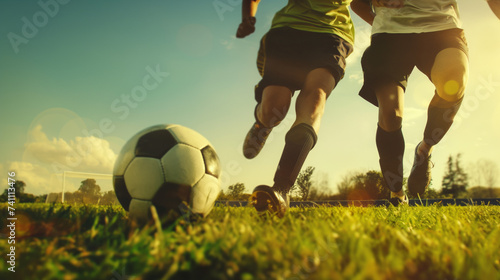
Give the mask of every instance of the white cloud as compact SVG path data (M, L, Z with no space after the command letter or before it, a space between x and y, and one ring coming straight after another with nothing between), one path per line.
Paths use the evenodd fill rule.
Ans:
M26 192L37 195L53 192L60 192L62 189L62 172L67 171L106 174L111 174L116 156L117 156L110 147L110 143L106 140L92 136L88 137L81 137L77 136L72 139L54 138L50 139L43 131L42 126L38 125L29 133L28 141L25 145L24 158L20 161L13 161L0 164L0 180L7 183L7 172L14 171L16 172L15 180L23 180L26 184ZM66 191L76 191L78 182L83 180L81 176L75 179L71 179L72 176L67 176L66 183ZM107 180L106 185L111 184ZM87 175L91 178L92 174Z
M224 46L226 50L232 50L234 47L234 43L235 37L233 37L229 40L222 40L220 41L221 45L223 45Z
M404 109L404 118L409 121L413 121L413 120L421 118L426 117L427 108L417 108L409 107Z
M356 71L358 72L352 73L349 76L349 80L353 80L354 81L358 84L362 85L364 81L364 79L363 75L361 71Z
M57 182L48 169L40 165L27 162L10 162L8 170L16 172L15 180L22 181L26 183L26 187L25 192L29 193L38 194L60 191L60 186L62 185L55 183ZM59 189L53 189L57 187L59 187Z
M46 134L42 131L42 127L38 125L29 133L32 140L25 145L25 156L24 160L29 162L36 161L42 164L49 164L58 168L68 170L88 172L111 173L116 156L110 146L109 142L103 139L92 136L88 137L76 137L68 141L61 138L55 138L49 139Z
M7 182L7 172L15 172L14 180L19 181L23 181L26 185L25 192L36 195L46 194L51 193L62 192L63 186L63 178L62 174L55 173L49 165L43 164L39 164L28 162L15 161L15 162L8 162L8 170L0 166L0 170L3 171L0 179L4 182ZM80 182L87 178L93 178L92 174L84 174L88 176L79 176L77 177L68 175L64 181L65 192L73 192L77 190ZM102 180L98 182L103 186L107 186L112 183L107 180Z

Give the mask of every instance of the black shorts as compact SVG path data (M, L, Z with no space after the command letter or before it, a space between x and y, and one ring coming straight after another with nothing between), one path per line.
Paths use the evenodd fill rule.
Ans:
M436 55L442 50L448 48L456 48L462 50L468 57L468 48L466 39L462 29L451 29L442 31L423 33L393 34L384 33L372 35L371 44L365 51L361 61L364 74L364 83L359 95L377 107L378 103L375 93L375 88L380 85L391 82L397 82L405 91L408 78L415 66L423 73L431 79L431 71Z
M325 68L329 70L335 79L336 84L343 78L346 65L346 59L353 49L352 45L340 37L333 34L325 33L308 32L286 27L272 29L263 37L261 41L257 59L257 67L263 79L255 86L255 99L260 104L264 88L270 85L276 85L288 87L293 92L302 88L306 77L309 72L317 68Z

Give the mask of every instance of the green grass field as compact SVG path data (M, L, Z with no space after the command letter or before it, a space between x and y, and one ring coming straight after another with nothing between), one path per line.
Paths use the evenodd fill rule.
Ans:
M16 273L10 272L6 260L0 263L0 279L240 279L500 279L500 206L365 207L293 208L283 219L259 217L251 207L216 207L206 219L192 223L182 220L177 224L159 231L153 226L140 230L128 230L127 215L120 207L76 206L55 206L43 204L16 204ZM6 238L7 204L1 204L0 209L2 223L0 247L5 260L10 248Z

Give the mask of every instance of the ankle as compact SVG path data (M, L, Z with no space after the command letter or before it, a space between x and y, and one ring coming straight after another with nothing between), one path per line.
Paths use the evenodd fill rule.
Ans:
M396 192L392 192L393 194L399 197L401 197L405 195L403 189L399 190L401 191Z
M433 148L434 147L428 144L424 141L421 141L418 145L417 152L420 156L424 156L427 157L431 155Z

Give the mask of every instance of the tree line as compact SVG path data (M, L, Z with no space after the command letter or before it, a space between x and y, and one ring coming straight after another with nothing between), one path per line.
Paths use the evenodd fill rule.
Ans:
M390 191L382 185L383 179L382 175L380 171L371 170L367 172L352 172L344 176L337 185L338 192L334 193L329 189L327 179L313 179L315 167L309 166L299 173L298 177L295 184L291 190L291 196L292 200L300 201L331 200L369 200L388 199L390 196ZM437 179L432 179L431 186L422 197L430 199L447 198L500 198L500 188L495 187L498 180L498 169L494 162L483 160L479 161L470 167L471 175L465 172L461 162L461 154L454 156L450 155L447 162L447 168L442 180L442 189L438 191L432 187L432 182ZM246 189L244 183L238 183L229 186L227 191L221 193L218 200L246 200L251 195L244 193ZM403 178L403 189L408 193L407 188L407 178ZM473 187L470 186L472 181Z
M345 175L337 185L338 192L334 194L328 185L327 176L313 176L316 168L309 166L300 172L295 184L291 189L291 199L296 201L335 200L368 200L389 199L390 191L382 185L382 172L372 170L365 172L352 172ZM461 154L448 158L446 171L442 179L442 189L438 191L430 186L422 198L500 198L500 188L496 187L499 175L498 170L494 162L482 160L467 168L473 172L466 173L461 161ZM71 204L91 204L110 205L119 203L113 190L103 192L95 179L89 178L81 182L77 192L64 192L64 202ZM25 203L42 202L57 203L62 202L62 193L54 193L36 196L25 192L26 183L18 180L14 184L16 200ZM218 200L236 200L243 201L248 200L250 196L244 184L240 182L229 186L226 191L221 191ZM7 187L0 197L0 202L6 202L8 197ZM403 188L407 191L406 178L403 179Z
M93 204L106 205L119 204L114 191L112 190L106 192L102 192L100 187L97 183L95 179L89 178L81 182L81 184L77 191L73 192L64 192L64 202L71 204ZM15 186L15 196L17 202L30 203L42 203L46 202L53 203L58 203L62 202L63 196L63 192L46 194L37 196L25 192L26 184L24 181L16 181ZM6 202L8 193L7 188L0 197L0 202Z

